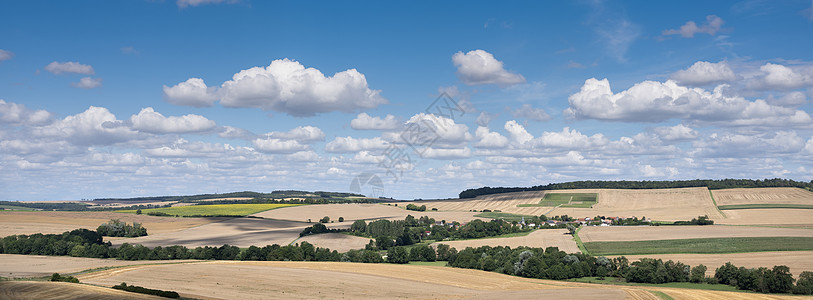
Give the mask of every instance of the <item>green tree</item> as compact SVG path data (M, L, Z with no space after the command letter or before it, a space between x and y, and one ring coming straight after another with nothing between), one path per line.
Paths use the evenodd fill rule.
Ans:
M809 271L805 271L800 274L795 286L793 288L792 292L795 294L809 295L813 295L813 272Z
M340 222L344 222L344 218L343 217L339 217L338 221Z
M350 230L353 232L358 232L363 233L366 231L367 225L365 221L363 220L357 220L351 225Z
M704 281L706 270L707 272L707 267L701 264L691 269L691 273L689 281L695 283L700 283Z
M321 220L320 218L320 223L328 223L330 222L330 218L327 216L323 217Z
M387 263L405 264L409 262L409 255L406 249L403 247L397 246L399 247L393 247L388 250Z

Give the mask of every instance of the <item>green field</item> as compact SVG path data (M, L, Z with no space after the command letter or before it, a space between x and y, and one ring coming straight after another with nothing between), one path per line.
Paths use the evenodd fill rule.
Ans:
M33 211L36 209L32 208L18 206L4 205L0 205L0 209L1 208L4 210L9 210L28 211Z
M142 214L157 213L163 213L172 216L192 217L199 216L245 216L273 209L301 205L299 204L219 204L217 205L196 205L173 207L146 209L142 209ZM121 210L117 212L136 213L136 210Z
M516 221L521 222L523 217L528 219L534 216L499 212L483 212L485 213L476 214L475 217L487 218L496 219L501 219L510 222Z
M583 244L591 255L627 255L650 254L697 253L705 254L720 253L731 253L777 251L804 251L813 250L813 237L747 237L743 238L712 238L667 240L600 242L587 242Z
M575 208L590 208L597 203L598 193L547 193L540 201L538 204L519 204L518 207L555 207L557 206Z
M813 209L813 205L801 204L742 204L740 205L727 205L717 206L721 210L728 210L751 209Z

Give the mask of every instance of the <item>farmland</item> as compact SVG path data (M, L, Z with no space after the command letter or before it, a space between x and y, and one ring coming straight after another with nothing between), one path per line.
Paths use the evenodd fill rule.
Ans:
M548 192L538 204L521 204L517 207L533 207L537 206L546 207L559 207L557 206L565 207L590 208L597 203L598 193L560 193Z
M718 205L722 206L737 205L750 205L755 204L759 205L772 204L785 204L808 205L813 205L813 192L798 188L755 188L751 189L730 189L716 190L712 192Z
M585 242L584 245L592 255L625 255L648 254L695 253L731 253L773 251L806 251L813 250L813 237L740 237L738 238L710 238L688 239L653 240L641 241Z
M797 228L778 228L743 226L716 226L614 226L606 227L586 226L579 231L579 235L583 242L620 241L633 241L679 239L702 238L747 237L813 237L813 230Z
M790 271L797 278L802 271L813 271L813 251L774 251L772 252L734 253L718 254L658 254L636 255L624 255L631 261L639 260L641 258L653 258L667 260L679 261L692 266L702 264L708 267L707 276L713 276L716 268L728 262L748 268L754 268L778 265L785 265L790 267Z
M49 211L0 211L0 236L6 236L16 234L51 233L60 233L79 228L95 229L101 224L107 222L111 219L119 219L124 222L132 223L137 222L148 228L148 234L155 234L172 232L223 220L225 218L171 218L111 212L95 212L91 211L83 212Z
M154 261L150 260L130 261L77 257L59 256L20 255L10 254L0 254L0 265L4 266L0 272L0 277L11 278L43 277L48 276L55 272L65 274L78 272L90 269L116 267L135 265L169 263L168 261ZM171 263L187 262L193 260L176 260Z
M566 229L546 229L542 230L537 230L527 235L514 237L500 238L490 238L466 240L454 241L441 241L434 244L446 244L458 249L463 249L467 247L471 247L490 246L494 247L499 246L506 246L514 248L521 246L544 248L549 247L557 247L561 250L570 253L575 253L580 252L572 236L568 234Z
M425 215L438 221L442 220L466 222L479 218L474 217L475 213L471 212L453 211L432 211L428 210L423 212L409 211L403 208L407 203L400 203L401 206L394 206L399 203L393 203L393 205L377 204L321 204L282 208L263 212L255 214L253 216L271 219L304 222L310 219L315 222L325 216L329 216L331 220L338 222L338 217L343 217L348 225L353 221L358 220L389 219L402 219L408 215L412 215L418 218Z
M76 284L64 282L45 282L23 281L2 281L0 284L0 298L5 299L121 299L125 300L150 299L167 299L162 297L138 294L101 287L89 285Z
M141 210L143 214L164 214L172 216L188 217L203 216L245 216L269 210L286 207L297 206L299 204L221 204L217 205L195 205L145 209ZM117 212L132 213L136 213L136 210L122 210Z

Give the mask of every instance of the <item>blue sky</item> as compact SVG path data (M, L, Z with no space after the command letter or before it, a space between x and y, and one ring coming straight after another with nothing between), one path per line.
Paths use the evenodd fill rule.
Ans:
M362 193L405 199L454 197L463 189L484 186L524 186L576 180L660 180L706 178L785 178L813 181L813 14L811 1L716 1L672 2L609 1L488 3L467 1L393 3L320 1L316 2L183 0L175 1L3 1L0 8L0 200L53 200L286 189L349 191L353 178L379 176L383 189L362 185ZM439 95L461 107L448 115L427 113ZM425 129L421 139L406 141L415 128Z

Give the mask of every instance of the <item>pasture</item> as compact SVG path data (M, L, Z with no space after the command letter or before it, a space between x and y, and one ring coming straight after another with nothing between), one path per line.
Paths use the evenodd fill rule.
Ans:
M205 205L195 205L168 207L161 208L143 209L142 214L158 213L173 216L188 217L205 216L245 216L269 210L287 207L298 206L301 204L227 204ZM136 210L122 210L117 212L132 213L136 213Z

